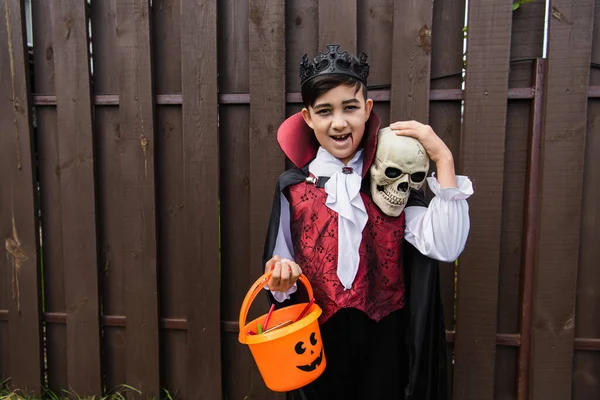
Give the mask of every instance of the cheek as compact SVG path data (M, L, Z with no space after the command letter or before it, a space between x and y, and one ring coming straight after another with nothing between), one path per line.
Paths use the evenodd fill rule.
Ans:
M313 130L315 133L315 135L323 137L327 135L328 125L329 124L325 121L321 120L322 121L314 121L313 126Z
M364 126L362 126L362 127L354 129L353 137L353 141L358 144L359 143L361 142L364 135Z

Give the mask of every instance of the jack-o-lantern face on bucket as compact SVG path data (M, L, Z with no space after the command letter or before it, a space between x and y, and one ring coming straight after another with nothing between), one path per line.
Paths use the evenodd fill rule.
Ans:
M302 357L302 359L307 359L308 363L301 365L297 365L296 367L301 370L307 372L313 371L319 367L322 361L323 357L323 349L320 345L318 349L316 348L317 342L316 332L312 332L310 336L308 344L300 340L295 346L295 351L298 355L302 355L306 354L310 356L310 358Z

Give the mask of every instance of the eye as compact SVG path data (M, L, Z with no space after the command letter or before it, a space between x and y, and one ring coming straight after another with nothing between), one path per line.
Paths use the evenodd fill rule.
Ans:
M310 337L310 342L313 346L316 345L317 341L316 336L317 335L313 332Z
M302 342L298 342L295 347L295 350L297 354L303 354L306 350L306 348L302 346L304 346L304 342L300 341Z
M411 181L414 182L418 183L424 180L425 178L425 173L423 172L419 172L411 175Z
M326 109L321 109L317 111L316 114L320 115L324 115L328 113L329 113L330 110Z
M360 108L354 105L350 105L346 107L346 110L354 110Z
M388 167L385 171L385 175L389 178L396 178L402 175L402 171L399 169L391 167Z

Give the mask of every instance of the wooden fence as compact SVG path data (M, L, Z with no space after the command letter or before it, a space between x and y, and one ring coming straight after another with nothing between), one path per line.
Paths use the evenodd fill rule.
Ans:
M600 399L600 189L600 0L536 0L515 6L512 0L470 0L466 11L465 0L406 1L380 0L32 0L32 49L27 49L24 3L18 0L1 0L0 13L0 232L4 243L0 257L0 379L15 387L36 392L69 390L80 395L105 393L121 384L131 385L149 397L170 394L182 399L284 399L265 388L247 349L237 342L237 319L242 299L258 272L274 185L286 162L275 140L275 131L284 118L300 109L298 66L303 53L314 54L334 41L351 51L367 51L371 65L370 92L383 123L410 118L430 123L455 152L458 171L472 178L476 194L470 199L472 227L469 243L458 264L440 266L450 359L450 392L454 399ZM466 73L463 78L463 37L467 34ZM547 57L544 53L545 15L548 23ZM253 311L264 312L265 301Z

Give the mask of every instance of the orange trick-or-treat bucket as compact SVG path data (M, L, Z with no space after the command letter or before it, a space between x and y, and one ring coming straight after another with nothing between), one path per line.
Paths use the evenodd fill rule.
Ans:
M251 304L270 278L272 273L268 272L259 278L250 289L245 297L240 311L239 324L239 342L248 345L264 381L267 387L273 391L282 392L294 390L304 386L318 378L326 368L325 354L319 328L318 319L322 312L321 308L314 303L313 290L307 278L302 274L299 279L307 289L310 302L293 305L275 310L271 307L270 312L248 323L246 320Z

